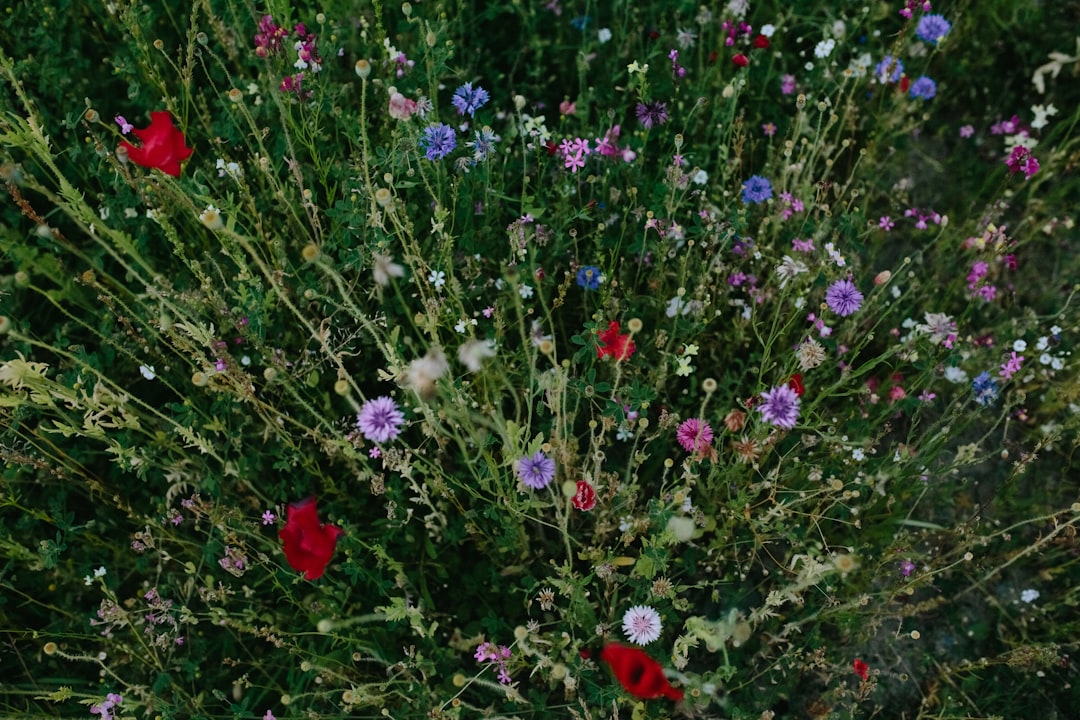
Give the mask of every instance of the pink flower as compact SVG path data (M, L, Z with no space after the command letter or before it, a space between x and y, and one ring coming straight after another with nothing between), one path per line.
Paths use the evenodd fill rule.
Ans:
M677 440L686 451L702 455L708 451L714 436L711 426L705 421L696 418L692 418L681 423L677 430Z
M391 117L400 120L408 120L411 115L417 111L417 103L394 90L389 98L389 113Z

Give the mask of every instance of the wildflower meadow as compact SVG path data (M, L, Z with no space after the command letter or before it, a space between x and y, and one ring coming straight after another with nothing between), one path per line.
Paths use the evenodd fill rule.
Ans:
M0 52L0 446L0 717L183 720L650 718L1074 718L1080 695L1080 250L1080 4L1023 0L693 1L456 0L19 2L4 8Z

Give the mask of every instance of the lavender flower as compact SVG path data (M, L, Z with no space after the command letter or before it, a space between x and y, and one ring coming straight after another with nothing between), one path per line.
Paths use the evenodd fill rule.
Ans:
M742 186L743 190L742 197L744 204L761 203L766 201L772 198L773 192L771 184L769 180L763 177L756 175L752 175Z
M932 99L936 94L936 83L930 78L926 76L921 76L910 85L909 94L912 98L920 98L926 100Z
M533 489L543 489L553 480L555 473L555 463L542 452L538 451L531 456L526 456L518 459L516 470L518 476L524 484Z
M357 426L365 438L373 442L384 443L397 437L405 419L394 400L386 396L381 396L365 403L357 417Z
M937 44L948 33L951 28L951 24L940 14L926 14L921 17L916 29L916 34L920 39L933 44Z
M800 400L795 390L786 385L772 387L761 395L762 402L757 408L764 420L778 427L789 429L793 428L798 418Z
M453 128L448 125L441 123L431 125L424 130L420 143L421 147L425 152L425 156L430 160L437 160L443 158L456 148L456 140Z
M667 106L666 103L656 101L647 103L639 102L636 107L635 114L640 123L647 129L664 124L668 118Z
M834 283L826 292L826 303L831 310L842 317L848 316L860 309L863 299L863 295L849 279L843 279Z
M874 75L881 83L890 83L899 81L903 74L904 68L903 64L899 59L895 59L890 55L886 55L881 62L876 65L874 71Z
M622 629L630 641L639 645L645 645L659 638L662 627L660 616L654 608L647 606L632 606L623 616Z
M459 116L467 114L473 116L476 110L486 104L490 97L488 92L481 87L473 88L470 82L467 82L455 90L451 102L458 111Z

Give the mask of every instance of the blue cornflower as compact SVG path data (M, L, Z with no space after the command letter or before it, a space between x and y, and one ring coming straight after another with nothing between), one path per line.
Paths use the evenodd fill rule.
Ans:
M875 66L874 75L880 82L890 83L899 81L903 74L904 70L903 64L899 59L895 59L890 55L886 55L882 61Z
M473 88L470 82L467 82L455 90L451 102L458 111L459 115L467 114L471 116L482 106L489 100L489 93L481 87Z
M441 123L428 126L424 131L420 143L421 147L425 152L426 157L430 160L437 160L443 158L456 148L456 139L453 128Z
M533 489L543 489L551 482L555 475L556 468L554 461L546 456L543 452L538 451L531 456L525 456L519 459L516 466L517 475L525 485Z
M927 14L922 16L916 28L916 35L921 39L930 43L936 44L948 33L951 28L951 24L940 14Z
M482 129L475 131L475 140L465 143L473 152L473 157L475 162L482 162L494 151L495 145L500 139L489 126L484 126Z
M930 78L926 76L921 76L910 85L909 93L912 98L920 98L926 100L933 98L936 94L936 83Z
M577 272L576 281L579 286L587 290L597 290L603 279L600 269L596 266L582 266Z
M977 376L973 381L973 387L976 402L983 406L988 406L998 398L998 389L997 382L990 376L989 372L984 371Z
M584 31L593 19L589 16L579 16L572 19L570 23L574 28L580 31Z
M773 193L771 184L769 180L763 177L756 175L752 175L742 186L743 190L742 195L742 199L745 204L756 203L761 203L771 198Z

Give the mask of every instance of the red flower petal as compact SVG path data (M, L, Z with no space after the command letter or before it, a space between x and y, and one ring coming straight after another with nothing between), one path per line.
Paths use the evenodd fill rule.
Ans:
M745 67L748 65L749 61L746 55L740 53L733 56L732 60L735 65L739 67Z
M865 682L868 678L869 666L863 660L856 658L853 663L853 668L856 674Z
M174 126L170 114L164 111L151 112L151 124L146 128L132 130L141 141L141 147L135 147L125 140L120 143L127 152L129 158L138 165L150 168L157 168L174 177L180 177L180 163L192 155L193 149L187 147L183 133Z
M291 504L287 507L287 522L278 534L283 542L287 561L293 569L303 573L308 580L315 580L322 576L333 554L338 538L345 532L335 525L325 525L320 523L317 514L317 499L313 497Z
M788 381L788 387L795 391L796 395L801 398L804 394L805 390L801 374L795 372Z
M760 49L765 49L769 47L770 43L769 39L764 35L760 34L754 39L753 43L754 47Z
M611 643L604 647L600 653L600 658L610 666L616 678L625 689L639 699L652 699L664 697L674 701L681 701L685 695L682 690L672 687L664 675L662 667L642 649L617 643Z
M597 333L601 344L597 349L597 357L602 358L612 354L617 360L626 360L635 352L636 348L629 335L619 335L619 323L611 321L607 330Z
M596 495L595 491L587 481L580 479L577 483L577 490L571 501L575 508L586 512L592 510L596 504Z

